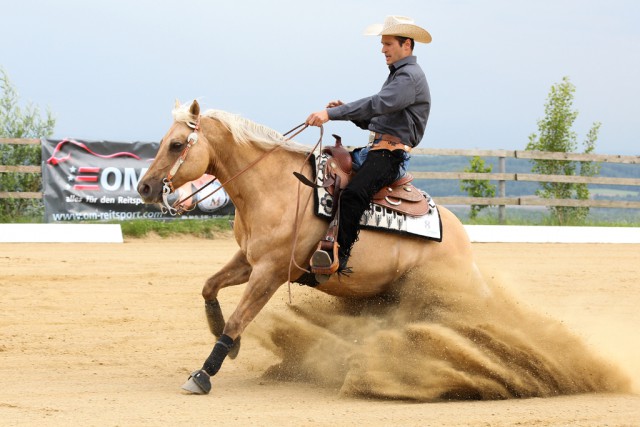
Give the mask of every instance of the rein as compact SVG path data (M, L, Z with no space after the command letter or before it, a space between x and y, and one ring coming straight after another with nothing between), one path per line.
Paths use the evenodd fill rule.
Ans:
M168 173L166 178L163 179L163 187L162 191L163 197L163 204L160 209L164 213L168 213L173 216L180 215L184 213L195 209L197 205L221 190L224 186L238 177L254 166L269 155L281 147L283 145L277 145L264 153L259 157L237 173L231 177L219 187L197 202L193 204L191 208L185 208L183 203L197 194L216 181L215 177L210 181L199 189L187 196L171 205L168 201L168 196L175 191L173 184L171 180L185 161L189 151L198 141L198 133L200 130L200 117L198 117L198 121L194 123L189 122L186 124L194 130L187 138L187 145ZM285 142L290 140L302 132L309 126L304 123L302 123L283 134L284 137L297 130L299 130L283 141Z
M218 188L194 204L191 209L185 208L182 204L189 199L217 180L215 177L209 182L199 189L188 196L174 203L175 208L168 203L168 195L175 191L171 180L185 161L188 153L192 146L198 142L198 133L200 129L199 121L201 121L199 116L196 123L189 122L186 124L194 130L187 138L187 145L168 173L167 177L163 179L163 201L162 212L171 214L172 216L179 215L192 210L200 203L220 190L227 184L235 179L253 167L283 145L277 145L264 153L244 168L231 177ZM299 180L298 185L293 240L288 275L289 301L291 304L291 274L293 265L300 270L310 273L307 269L298 265L295 260L295 252L299 234L300 220L300 199L301 183ZM321 125L319 139L306 157L300 169L299 175L302 174L304 166L319 146L322 151L322 144L324 129ZM285 137L295 131L292 135L284 140L284 142L289 141L306 129L309 125L302 123L282 135ZM305 204L303 211L304 213L312 197L310 195Z

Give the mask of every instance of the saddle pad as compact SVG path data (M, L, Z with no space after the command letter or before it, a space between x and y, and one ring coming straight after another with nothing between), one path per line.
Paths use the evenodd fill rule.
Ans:
M442 226L440 216L436 204L427 193L421 192L427 200L430 208L427 214L416 217L405 215L376 204L372 204L362 217L360 223L362 228L373 229L404 234L409 234L440 242L442 238ZM315 212L318 217L330 219L333 207L333 198L323 186L325 165L329 156L322 154L318 157L311 156L315 173L315 183L321 187L315 189Z

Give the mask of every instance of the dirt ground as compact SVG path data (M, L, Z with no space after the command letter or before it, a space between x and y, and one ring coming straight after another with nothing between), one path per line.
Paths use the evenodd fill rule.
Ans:
M274 425L317 426L386 425L427 426L640 426L640 245L580 244L474 244L474 249L482 269L499 278L519 300L540 312L561 321L600 355L621 368L632 381L632 394L586 394L541 398L476 401L441 401L425 403L344 396L334 388L303 382L284 382L263 378L263 372L280 361L250 334L244 336L239 358L225 361L209 395L199 397L182 392L180 386L192 370L200 367L214 343L206 324L200 291L205 278L223 265L236 249L235 241L225 236L212 240L187 238L127 240L122 244L0 244L0 426L38 425L43 426ZM254 322L271 312L284 312L290 298L284 285ZM241 294L242 286L222 291L220 298L223 311L229 315ZM293 284L290 292L294 302L316 297L319 292Z

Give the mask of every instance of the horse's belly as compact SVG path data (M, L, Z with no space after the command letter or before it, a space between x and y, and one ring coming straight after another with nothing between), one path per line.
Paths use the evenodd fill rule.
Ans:
M348 277L336 275L326 282L320 285L318 285L316 289L333 296L342 297L359 297L363 298L370 297L382 294L389 290L392 281L388 280L381 281L379 280L371 280L371 278L359 276L354 276Z

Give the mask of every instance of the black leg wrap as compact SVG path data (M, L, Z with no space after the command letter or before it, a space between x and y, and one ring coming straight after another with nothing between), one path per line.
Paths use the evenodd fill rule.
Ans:
M212 376L216 374L219 370L224 360L233 346L234 342L229 336L223 334L216 343L211 353L205 362L202 368L208 375Z
M215 337L220 337L224 331L225 321L218 300L214 299L205 301L205 311L210 330Z

